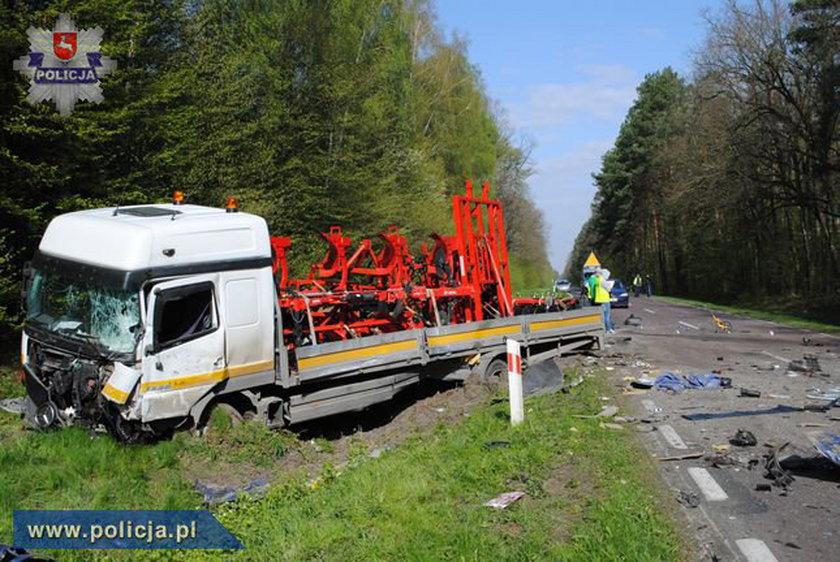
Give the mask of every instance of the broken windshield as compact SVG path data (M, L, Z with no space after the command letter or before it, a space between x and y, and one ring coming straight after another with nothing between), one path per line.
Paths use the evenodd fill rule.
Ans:
M36 270L27 297L27 323L66 337L89 343L115 353L134 353L135 335L140 326L139 293L116 287L104 286L89 279L66 275L56 270Z

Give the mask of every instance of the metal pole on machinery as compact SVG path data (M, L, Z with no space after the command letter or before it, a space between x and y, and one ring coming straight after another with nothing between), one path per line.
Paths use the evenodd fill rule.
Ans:
M524 421L524 405L522 375L522 366L520 344L516 339L506 339L507 351L508 376L509 390L509 397L511 416L511 424L515 426Z

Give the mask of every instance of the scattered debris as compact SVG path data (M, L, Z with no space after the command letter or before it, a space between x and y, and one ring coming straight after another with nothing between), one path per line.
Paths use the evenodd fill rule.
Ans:
M731 333L732 329L732 325L730 321L723 320L714 314L712 314L712 320L715 325L716 332Z
M519 491L505 492L499 496L488 501L482 505L496 509L505 509L514 502L517 501L523 497L526 493Z
M727 418L732 417L740 417L775 414L788 414L803 411L803 409L791 406L783 405L778 405L772 408L761 410L743 410L723 412L692 414L683 414L682 417L690 421L698 421Z
M679 376L671 372L667 372L655 378L655 386L660 389L679 391L689 389L708 389L729 388L731 385L731 378L710 374Z
M25 413L27 397L23 396L24 397L17 397L0 400L0 410L13 414L21 415Z
M787 490L788 486L796 479L784 468L779 464L779 454L790 444L787 441L786 443L770 451L766 458L764 477L773 481L773 485L781 488Z
M777 399L790 399L790 395L772 394L768 394L767 396L768 398Z
M692 491L688 491L680 490L676 495L677 502L687 507L694 508L698 507L700 504L700 498L698 494Z
M603 428L614 430L622 430L625 428L619 424L615 423L600 423L602 424L598 424Z
M806 391L807 392L806 397L813 400L822 400L832 402L837 402L840 398L840 386L824 391L818 388L811 388Z
M741 388L739 394L740 397L746 397L761 398L761 392L759 391L745 388Z
M611 417L615 416L618 412L618 407L613 405L605 406L595 417Z
M657 457L657 460L662 461L670 461L692 459L703 457L704 453L702 452L691 452L679 455L663 457Z
M624 325L631 326L635 326L637 327L642 325L642 321L641 318L637 317L633 314L631 312L631 315L624 321Z
M770 491L772 490L772 486L770 484L764 483L760 483L756 484L755 489L757 491Z
M809 434L808 436L811 441L820 454L831 461L836 465L840 465L840 435L829 432L824 432L816 434Z
M746 447L753 446L757 445L757 440L755 436L752 432L745 430L739 429L734 436L728 441L733 445L741 447Z
M236 500L238 495L245 494L253 495L259 497L263 496L268 489L269 483L267 479L263 478L257 478L240 487L226 486L221 486L196 480L194 483L195 488L203 497L204 503L209 506L215 505Z
M713 444L712 447L715 451L725 451L729 450L730 446L729 444Z

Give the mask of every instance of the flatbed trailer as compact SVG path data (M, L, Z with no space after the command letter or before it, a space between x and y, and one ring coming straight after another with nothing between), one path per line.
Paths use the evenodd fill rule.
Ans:
M453 197L455 236L433 236L434 244L416 260L394 226L377 242L365 239L349 257L351 242L336 226L324 235L328 251L304 279L290 279L285 259L291 240L269 236L264 219L239 211L237 202L229 200L225 210L183 204L183 195L172 205L149 205L82 211L59 216L50 223L26 277L27 318L22 338L21 357L33 424L42 428L67 424L104 425L120 440L129 441L167 434L176 429L203 426L215 405L223 404L277 427L362 408L387 399L424 378L494 377L506 371L504 359L506 341L513 338L522 344L524 366L584 347L601 346L604 337L601 316L585 309L565 310L566 302L512 298L501 204L490 199L488 185L475 197L468 182L466 194Z

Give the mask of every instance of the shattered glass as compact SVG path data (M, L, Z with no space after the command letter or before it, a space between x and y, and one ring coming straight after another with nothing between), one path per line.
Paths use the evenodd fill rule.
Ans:
M36 271L27 296L27 322L65 337L95 343L110 352L123 353L132 353L135 345L135 333L140 324L139 296L137 292L103 286L86 280L65 278L60 272Z

